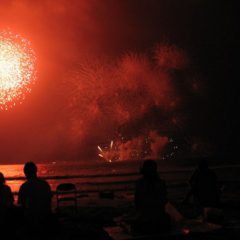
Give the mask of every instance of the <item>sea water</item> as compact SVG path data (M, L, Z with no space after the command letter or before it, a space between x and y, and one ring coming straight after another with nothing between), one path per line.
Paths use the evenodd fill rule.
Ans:
M52 191L55 191L58 184L64 182L70 182L76 184L79 191L98 191L108 189L132 189L137 178L139 178L139 168L142 164L142 161L126 161L109 163L105 162L82 161L76 162L67 161L63 162L55 162L53 161L48 163L36 163L38 168L38 176L47 180L51 187ZM194 169L193 166L172 165L163 161L158 161L159 168L159 172L162 178L166 181L168 185L177 186L184 184L186 185ZM16 195L20 186L25 181L25 177L23 171L24 164L10 164L8 165L0 165L0 170L4 175L7 181L6 182L11 188ZM239 179L239 175L240 165L223 165L221 166L214 166L214 168L220 180L221 181L234 179L233 180Z

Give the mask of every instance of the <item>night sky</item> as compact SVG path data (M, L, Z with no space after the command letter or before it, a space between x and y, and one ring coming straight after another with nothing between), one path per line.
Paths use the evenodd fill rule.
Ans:
M237 16L233 1L185 0L80 0L62 0L56 1L48 0L24 1L0 0L0 30L7 29L19 34L30 40L37 57L37 81L30 94L23 103L8 111L0 111L0 163L24 162L28 160L46 161L93 158L97 155L96 146L117 137L116 131L121 131L129 140L151 130L157 131L159 135L178 136L179 141L187 139L211 145L210 155L226 158L235 156L237 143L236 131L237 93L233 53L238 46L236 42L237 34ZM119 72L120 67L115 65L128 55L144 56L151 65L154 61L154 50L158 45L173 46L182 58L186 56L188 64L168 70L161 70L161 76L165 74L161 83L166 89L166 99L156 105L160 95L151 96L151 91L147 92L129 85L127 89L119 85L112 86L108 71ZM82 93L80 81L86 72L93 75L93 83L90 87L85 83L86 92ZM101 65L110 70L102 70L101 76L107 76L103 83L94 85L100 74ZM120 121L120 112L116 113L117 100L126 113ZM178 129L168 122L174 118L181 119ZM172 111L166 110L175 101L180 103ZM137 97L141 92L148 103L147 108L142 100ZM144 106L141 115L138 111L139 101ZM126 108L129 100L136 111ZM152 67L154 74L159 75L159 71ZM92 98L96 99L97 107L92 104ZM124 85L125 74L121 79ZM131 103L136 98L138 102ZM204 154L199 150L199 155ZM114 100L114 104L108 103Z

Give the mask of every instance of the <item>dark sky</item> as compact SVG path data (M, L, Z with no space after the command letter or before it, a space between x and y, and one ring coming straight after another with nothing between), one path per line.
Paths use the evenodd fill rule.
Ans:
M77 151L71 148L71 141L75 141L79 147L86 148L86 144L96 143L87 138L78 140L65 141L68 137L68 127L63 124L69 116L63 111L65 107L65 87L61 85L63 80L68 81L67 73L72 71L87 56L103 56L109 59L116 59L129 52L149 53L157 43L163 42L174 45L186 51L191 61L191 71L197 72L204 87L202 96L193 100L189 99L189 103L182 109L189 121L184 130L188 134L201 136L216 144L218 150L223 156L234 153L236 144L235 137L237 102L234 73L234 66L233 53L237 47L236 41L237 33L237 20L233 1L185 0L84 0L61 0L57 1L47 0L37 1L25 0L21 1L13 0L2 0L0 8L0 29L7 29L20 34L30 40L37 56L37 62L38 80L31 94L23 104L7 112L0 112L0 162L4 163L38 159L38 160L67 159L71 157L71 151ZM73 157L84 155L82 150ZM67 85L71 84L70 79Z

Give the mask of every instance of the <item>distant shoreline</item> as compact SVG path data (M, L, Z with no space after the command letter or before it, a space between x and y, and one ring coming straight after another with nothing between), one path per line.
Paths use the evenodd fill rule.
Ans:
M69 179L84 178L95 178L108 177L135 176L139 175L139 173L137 172L131 172L127 173L121 173L101 174L91 174L71 175L60 175L44 176L40 176L40 178L47 180ZM185 173L191 172L195 169L192 167L187 167L185 168L181 168L165 170L159 171L160 174L165 174L182 173L187 172ZM240 168L240 164L235 164L237 165L228 165L212 166L211 169L217 169L236 168ZM10 181L17 180L23 180L27 179L23 176L18 176L20 177L6 177L6 180ZM1 168L1 164L0 166Z

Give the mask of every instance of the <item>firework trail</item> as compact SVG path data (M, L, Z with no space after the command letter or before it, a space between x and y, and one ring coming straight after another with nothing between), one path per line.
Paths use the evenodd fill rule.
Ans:
M5 110L13 107L17 104L21 104L25 98L27 94L31 92L31 85L35 82L36 78L35 65L36 58L33 50L29 41L17 34L15 34L9 31L2 31L0 34L0 109Z
M99 153L98 156L105 160L105 161L110 163L118 160L119 159L118 155L118 151L116 146L114 149L114 143L113 139L110 143L109 147L101 148L102 147L98 146Z

